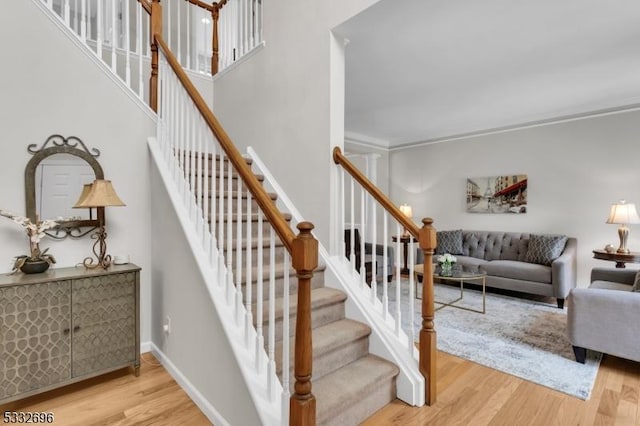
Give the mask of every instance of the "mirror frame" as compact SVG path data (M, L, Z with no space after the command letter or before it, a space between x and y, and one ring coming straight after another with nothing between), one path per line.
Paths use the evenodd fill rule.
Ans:
M74 136L64 137L58 134L49 136L39 149L36 144L28 144L27 151L34 156L29 161L25 169L25 188L26 216L35 224L37 211L36 202L36 169L42 160L56 154L69 154L80 158L87 162L92 168L96 179L104 179L103 169L96 159L100 155L100 151L93 147L90 151L81 140ZM104 207L97 207L96 219L86 219L66 221L48 231L44 232L49 236L56 239L64 239L69 236L73 238L81 238L105 223ZM82 230L88 226L88 230ZM52 146L47 147L50 143Z

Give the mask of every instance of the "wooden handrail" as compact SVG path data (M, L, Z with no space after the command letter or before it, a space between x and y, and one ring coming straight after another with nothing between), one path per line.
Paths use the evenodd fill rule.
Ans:
M333 158L335 163L340 165L379 203L414 237L418 240L420 229L414 222L410 221L388 197L374 184L352 163L343 155L341 149L336 146L333 150Z
M146 12L150 15L151 15L151 4L149 0L138 0L138 1Z
M295 235L288 225L285 218L252 172L246 162L216 118L177 60L160 34L155 34L154 38L159 47L163 52L169 64L213 133L229 159L265 215L267 219L290 253L293 255L292 248Z

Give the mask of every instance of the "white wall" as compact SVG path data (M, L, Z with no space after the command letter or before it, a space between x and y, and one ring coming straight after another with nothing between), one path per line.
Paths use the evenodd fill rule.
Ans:
M0 163L2 182L0 197L0 208L25 215L24 169L31 156L27 151L28 144L41 145L49 135L56 133L66 136L76 135L90 147L102 151L99 159L107 179L111 179L118 194L127 206L106 209L108 251L112 254L129 254L132 262L142 267L141 279L142 319L141 341L150 340L150 221L147 137L155 132L154 120L78 49L67 38L31 1L12 1L3 3L0 15L0 37L4 42L2 65L0 69L0 128L2 132ZM28 243L23 228L4 218L0 218L0 272L10 272L12 257L28 252ZM53 241L48 239L41 243L41 248L48 248L58 261L56 267L73 266L91 254L93 240L88 236L78 240Z
M606 225L610 204L624 198L631 202L640 203L640 168L637 163L640 152L640 111L632 111L475 137L392 151L390 159L391 195L396 202L409 202L414 207L414 220L419 224L419 218L428 216L433 218L437 229L467 229L549 233L561 233L578 238L578 286L588 286L590 269L594 267L614 267L612 263L592 259L592 249L602 249L608 242L618 247L617 225ZM466 177L528 174L528 212L522 215L490 214L472 214L465 211ZM632 225L628 246L633 251L640 251L640 226Z
M252 145L306 219L316 224L316 236L329 247L331 149L333 145L343 146L344 129L342 120L331 119L332 108L344 109L344 74L331 76L331 66L345 66L339 61L330 64L331 37L329 30L378 0L347 0L339 2L302 2L298 0L280 0L266 3L264 7L264 30L265 48L235 69L216 80L214 84L214 111L236 144L241 148ZM341 85L342 98L337 100L331 96L332 84Z
M163 352L180 371L231 425L259 425L260 421L243 379L235 357L229 345L211 299L178 219L157 169L153 165L151 173L151 197L154 214L150 244L152 263L150 270L153 274L152 341ZM171 320L171 333L165 336L162 326L168 316Z

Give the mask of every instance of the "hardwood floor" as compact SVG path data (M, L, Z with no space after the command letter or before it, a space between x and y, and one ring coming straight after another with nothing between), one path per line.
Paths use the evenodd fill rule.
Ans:
M62 426L119 425L164 425L168 426L181 425L212 425L205 416L167 372L149 352L142 355L141 374L137 378L127 369L121 370L18 401L0 406L0 412L8 411L53 412L55 420L53 424Z
M364 422L362 426L397 425L519 425L561 426L582 425L640 425L640 364L611 356L605 356L601 364L591 397L587 402L550 389L444 353L439 351L438 364L438 402L431 407L411 407L398 400L384 407Z
M432 407L411 407L398 400L386 406L364 422L363 426L396 425L556 425L560 426L583 425L640 425L640 364L606 355L600 367L590 400L584 401L439 351L438 366L438 402ZM138 379L126 369L9 404L0 405L0 411L54 412L55 425L185 425L194 426L211 424L185 393L151 354L143 354L141 374Z

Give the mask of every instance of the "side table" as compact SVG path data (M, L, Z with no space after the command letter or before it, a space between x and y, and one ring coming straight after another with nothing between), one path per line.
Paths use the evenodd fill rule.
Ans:
M403 244L403 248L404 264L400 271L402 275L408 275L410 271L408 267L408 245L410 241L417 242L417 240L410 235L406 236L404 235L396 236L392 236L392 240L394 243L399 241Z
M640 252L621 253L613 252L610 253L603 250L593 250L593 257L597 259L616 262L615 267L618 268L626 268L625 263L640 263Z

